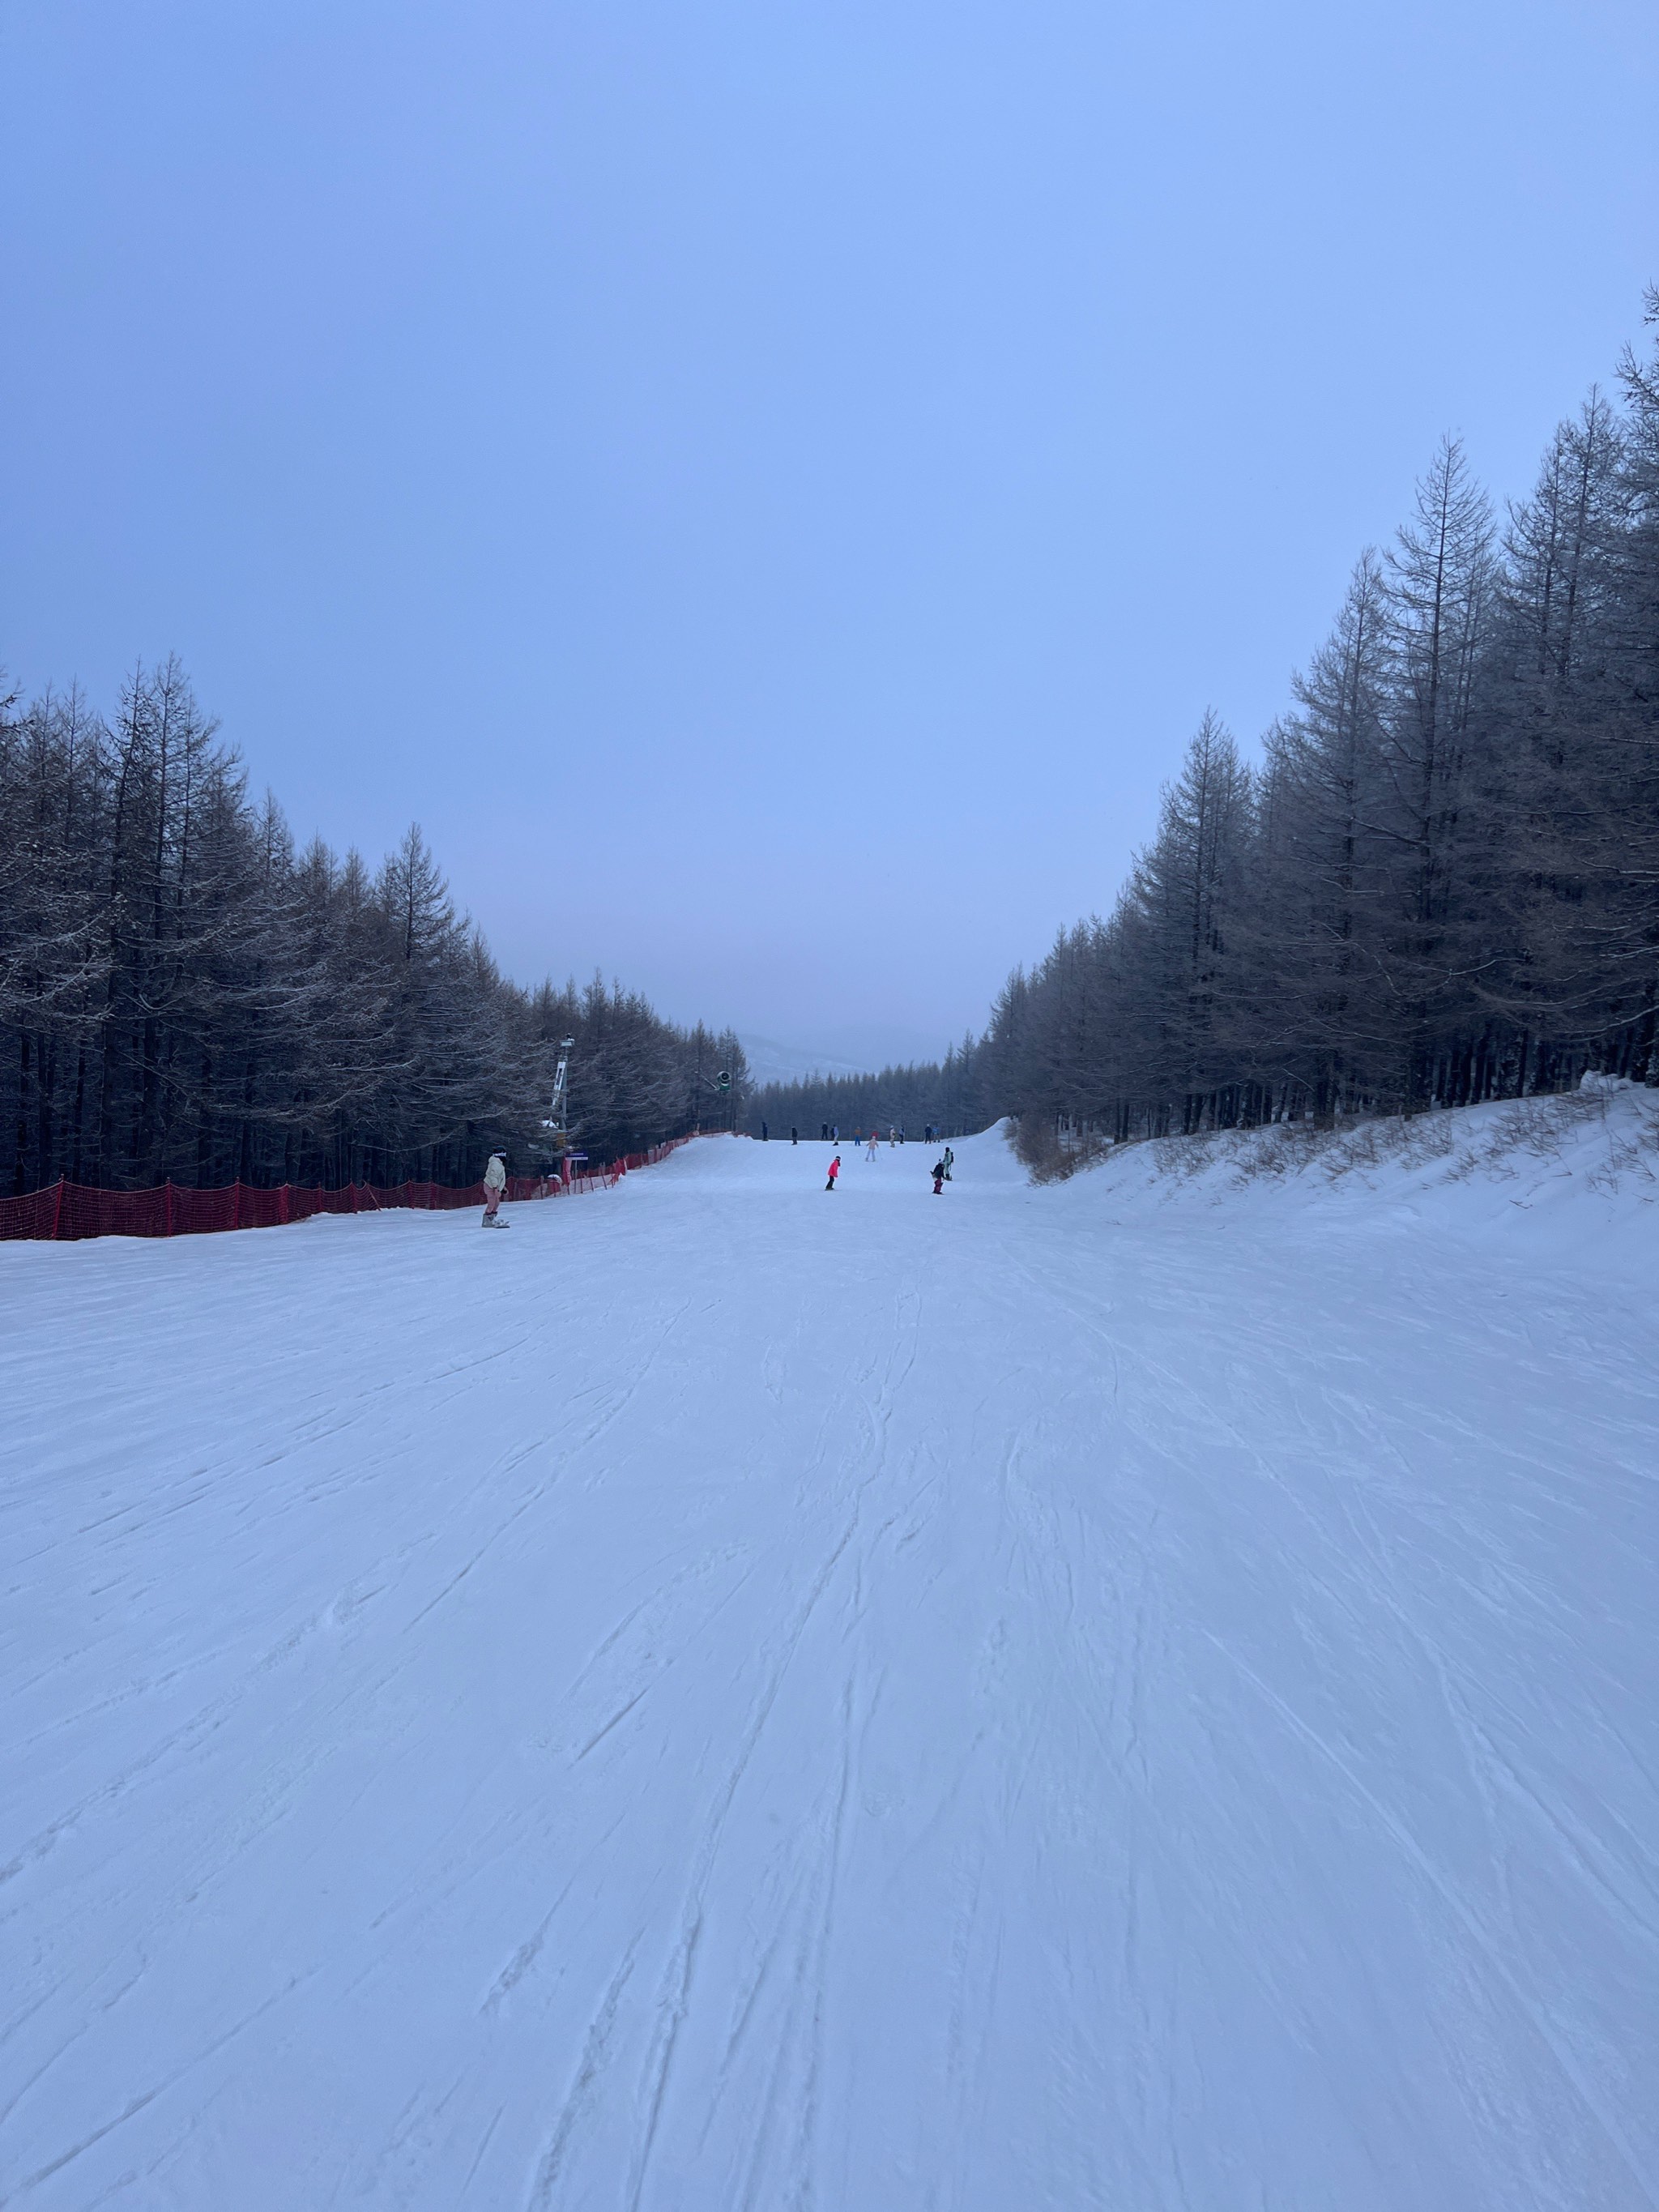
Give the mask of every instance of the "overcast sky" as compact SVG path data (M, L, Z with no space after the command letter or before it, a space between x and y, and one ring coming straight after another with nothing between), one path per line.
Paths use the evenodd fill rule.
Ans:
M510 972L621 975L668 1012L831 1049L937 1051L1064 922L1108 905L1206 703L1252 744L1330 619L1358 550L1390 532L1440 432L1456 429L1496 493L1524 491L1547 434L1639 331L1642 283L1659 276L1659 9L1651 0L1285 0L1283 4L945 0L453 0L453 4L0 0L0 659L27 688L76 677L107 708L129 664L173 651L298 830L378 854L416 817Z

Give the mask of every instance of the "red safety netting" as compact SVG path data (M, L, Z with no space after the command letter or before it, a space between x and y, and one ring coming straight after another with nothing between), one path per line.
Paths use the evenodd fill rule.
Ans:
M282 1225L323 1213L351 1214L402 1208L448 1210L483 1205L483 1184L459 1188L413 1181L389 1188L357 1183L337 1189L286 1185L271 1189L239 1182L207 1191L173 1183L133 1193L78 1185L64 1179L34 1193L0 1200L0 1241L23 1239L70 1241L109 1235L151 1237ZM593 1172L509 1178L503 1197L511 1203L612 1187L624 1174L658 1162L690 1139L683 1137L620 1158Z

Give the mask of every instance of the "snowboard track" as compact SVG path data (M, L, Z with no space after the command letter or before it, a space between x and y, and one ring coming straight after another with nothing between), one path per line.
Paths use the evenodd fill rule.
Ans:
M991 1137L964 1144L943 1203L903 1152L850 1156L831 1210L810 1146L696 1146L594 1209L524 1208L505 1247L458 1215L386 1215L259 1237L7 1249L0 1386L28 1415L0 1486L5 1753L21 1784L0 1804L0 2201L63 2211L162 2189L185 2212L343 2200L691 2212L872 2204L946 2212L1091 2205L1223 2212L1246 2200L1357 2212L1642 2212L1659 2203L1659 2131L1638 2091L1659 2056L1648 1990L1659 1972L1654 1676L1653 1291L1559 1243L1519 1203L1491 1231L1412 1188L1409 1234L1377 1210L1180 1208L1090 1181L1034 1194ZM68 1329L95 1343L84 1392L57 1404L49 1381ZM202 1386L214 1341L245 1347L234 1400Z

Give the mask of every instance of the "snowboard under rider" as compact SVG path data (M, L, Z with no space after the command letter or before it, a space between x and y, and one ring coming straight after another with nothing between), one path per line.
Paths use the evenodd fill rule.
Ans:
M485 1194L484 1210L481 1226L506 1226L507 1223L498 1218L497 1212L507 1180L506 1164L500 1151L492 1152L483 1179Z
M838 1152L834 1157L830 1165L825 1189L831 1192L835 1190L841 1167L841 1159Z

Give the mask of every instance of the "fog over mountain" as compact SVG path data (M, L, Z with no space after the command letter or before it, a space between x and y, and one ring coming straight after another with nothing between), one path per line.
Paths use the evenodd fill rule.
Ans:
M855 1075L885 1066L938 1060L952 1040L896 1024L874 1023L847 1027L831 1026L815 1033L810 1041L780 1039L742 1030L738 1032L755 1084L792 1083L812 1074L836 1076Z

